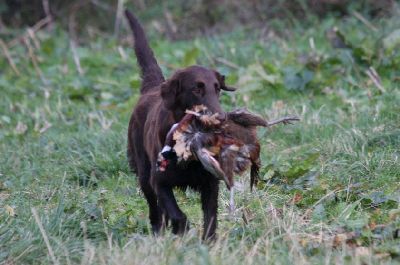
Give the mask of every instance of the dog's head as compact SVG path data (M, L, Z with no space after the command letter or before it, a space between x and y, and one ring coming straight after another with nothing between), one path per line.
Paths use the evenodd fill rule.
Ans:
M191 66L178 71L168 80L163 83L161 87L161 94L165 107L170 110L175 111L177 110L184 111L191 108L196 105L204 105L213 112L223 113L219 101L220 90L230 91L234 91L234 88L226 86L225 81L225 77L216 71L199 66Z

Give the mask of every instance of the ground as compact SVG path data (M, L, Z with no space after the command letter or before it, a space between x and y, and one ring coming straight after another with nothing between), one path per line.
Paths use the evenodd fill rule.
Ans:
M8 50L9 57L0 57L0 264L7 264L193 264L352 264L399 263L400 251L400 51L400 19L395 17L368 22L356 15L341 19L329 18L313 21L312 26L273 23L265 29L238 28L230 33L176 42L152 38L152 47L167 77L174 69L196 63L218 69L227 76L227 82L239 88L237 92L221 95L225 111L244 106L270 120L290 113L302 118L298 124L258 130L262 145L262 161L261 180L254 191L250 193L248 176L236 179L244 187L235 193L236 212L230 216L228 209L229 193L221 182L218 240L210 245L200 242L202 220L198 193L176 191L179 202L192 224L192 229L182 239L169 233L154 238L150 231L145 200L136 184L136 178L129 170L126 157L126 136L129 116L138 96L140 80L132 48L108 36L92 36L89 41L71 46L67 34L55 26L52 31L42 30Z

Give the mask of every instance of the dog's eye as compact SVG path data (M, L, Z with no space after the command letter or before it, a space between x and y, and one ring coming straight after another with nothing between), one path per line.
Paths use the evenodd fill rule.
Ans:
M196 88L203 89L205 88L205 83L201 82L196 82Z
M205 88L205 84L202 82L196 82L196 86L194 87L192 91L193 93L198 95L202 94Z

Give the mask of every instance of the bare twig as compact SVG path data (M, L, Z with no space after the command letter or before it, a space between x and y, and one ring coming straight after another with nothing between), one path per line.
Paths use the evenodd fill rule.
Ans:
M30 29L35 33L39 30L45 26L50 22L51 22L51 18L49 17L45 17L45 18L39 21L32 27ZM25 34L22 34L22 35L15 38L8 43L8 47L13 47L19 43L19 42L25 40L28 34L29 34L28 30Z
M9 52L7 45L0 39L0 45L3 51L3 52L9 63L14 72L15 72L19 77L20 73L15 64Z
M231 187L230 193L229 208L229 213L232 217L234 213L236 208L235 204L234 195L234 191L235 187Z
M38 64L38 62L37 58L34 53L33 49L27 38L24 38L23 40L28 50L28 53L34 67L37 73L41 79L43 83L47 85L48 82L47 81L44 77L44 76Z
M75 23L75 15L77 11L82 5L81 3L77 3L70 9L72 9L70 13L68 24L70 39L70 46L75 64L78 72L81 76L85 73L84 72L81 66L79 56L77 52L76 40Z
M0 30L1 32L4 28L5 31L6 27L4 23L1 18L0 16Z
M215 62L216 61L220 63L225 64L225 65L230 67L234 69L239 69L240 67L232 62L220 57L216 57L218 58L215 58Z
M177 31L177 27L170 12L165 8L164 9L164 16L166 20L166 24L165 25L167 30L168 36L170 39L174 39L176 36Z
M35 32L30 28L28 28L27 31L29 37L31 38L34 45L36 49L40 49L40 43L36 36Z
M120 27L122 19L122 15L124 7L124 0L118 0L118 3L116 12L116 16L114 28L114 34L115 38L118 38L119 33L120 29Z
M329 192L323 196L316 202L310 207L309 207L301 217L300 219L302 220L302 219L306 218L306 216L310 214L313 209L324 200L329 197L335 194L346 190L347 189L334 189L334 190Z
M42 0L43 9L46 15L46 17L49 17L51 21L52 16L50 10L49 0Z
M76 66L78 72L82 77L84 73L84 72L81 66L80 61L79 54L78 56L76 44L71 38L70 43L70 45L73 56L74 62Z
M354 10L353 15L363 23L370 29L375 32L379 31L378 30L375 26L370 23L367 19L358 12Z
M268 122L267 128L268 127L281 123L282 123L286 125L287 124L292 124L293 121L299 121L300 119L298 117L294 116L289 116L285 117L275 120Z
M96 6L106 11L109 11L113 9L111 5L110 7L110 5L106 3L100 2L97 0L92 0L89 2Z
M127 61L128 59L128 57L124 50L122 46L118 46L117 49L123 61Z
M368 76L378 89L379 90L383 93L386 93L386 91L384 87L382 86L380 77L376 71L373 67L369 67L369 69L365 71Z
M41 222L38 214L35 208L31 208L31 211L38 226L44 240L48 250L50 256L54 264L58 265L59 263L55 256L53 251L46 233L44 228Z

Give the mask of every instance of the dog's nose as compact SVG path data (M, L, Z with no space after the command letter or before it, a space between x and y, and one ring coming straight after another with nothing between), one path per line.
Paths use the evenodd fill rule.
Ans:
M219 104L205 104L208 109L212 112L214 113L218 113L222 114L223 112Z

